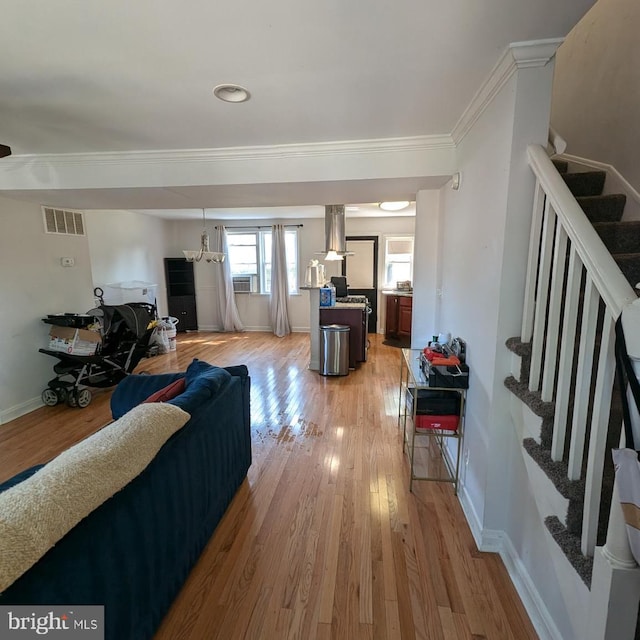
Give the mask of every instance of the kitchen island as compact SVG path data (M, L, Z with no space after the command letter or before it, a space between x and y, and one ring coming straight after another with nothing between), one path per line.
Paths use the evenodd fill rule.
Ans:
M350 327L349 338L349 369L355 369L358 363L366 361L368 345L368 309L365 303L336 302L332 307L319 307L319 326L333 324L345 325Z
M363 302L336 302L334 306L320 307L320 287L302 286L301 290L309 291L310 299L310 357L309 370L320 371L320 325L329 324L342 324L350 327L349 358L349 367L354 369L358 362L366 361L368 345L368 314L369 310L367 304Z

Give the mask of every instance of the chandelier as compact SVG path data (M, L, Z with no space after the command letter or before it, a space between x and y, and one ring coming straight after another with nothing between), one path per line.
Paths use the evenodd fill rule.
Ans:
M206 230L205 209L202 209L203 219L203 230L200 239L200 249L196 251L190 250L183 250L184 255L187 262L199 262L203 259L209 263L219 263L224 262L225 254L220 252L214 252L210 251L209 236Z

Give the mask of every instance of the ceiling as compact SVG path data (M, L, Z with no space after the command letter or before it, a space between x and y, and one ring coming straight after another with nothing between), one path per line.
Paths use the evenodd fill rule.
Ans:
M594 0L447 0L370 0L366 2L277 0L267 3L250 0L221 1L197 0L159 4L151 0L112 0L104 2L5 0L0 25L0 142L11 146L14 155L232 148L449 134L508 43L565 36ZM212 96L213 87L222 83L240 83L251 92L251 100L242 104L223 103ZM141 209L157 208L153 194L140 194ZM355 202L379 201L383 197L359 197Z

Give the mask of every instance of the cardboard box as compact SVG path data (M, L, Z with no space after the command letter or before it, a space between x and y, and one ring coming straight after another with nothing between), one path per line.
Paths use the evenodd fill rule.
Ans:
M95 354L101 344L102 340L101 336L98 332L63 326L52 326L49 333L49 349L55 351L65 352L69 354L87 356Z

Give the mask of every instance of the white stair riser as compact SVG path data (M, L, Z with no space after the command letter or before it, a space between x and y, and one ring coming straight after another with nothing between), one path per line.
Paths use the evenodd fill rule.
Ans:
M522 360L521 356L511 352L511 361L510 365L511 369L511 374L517 381L522 382L520 377L521 373L521 366Z
M521 440L528 438L533 438L539 445L541 441L541 436L542 418L533 413L530 408L515 395L516 394L510 393L510 411L512 418L518 429L518 432Z
M547 545L557 576L560 588L565 604L566 610L569 614L574 632L574 638L566 638L562 640L584 640L586 636L587 614L589 607L590 591L573 567L545 526Z
M539 514L543 520L550 515L555 515L563 525L566 521L569 503L568 499L563 497L551 481L539 466L523 448L522 452L529 479L531 490L536 502Z

